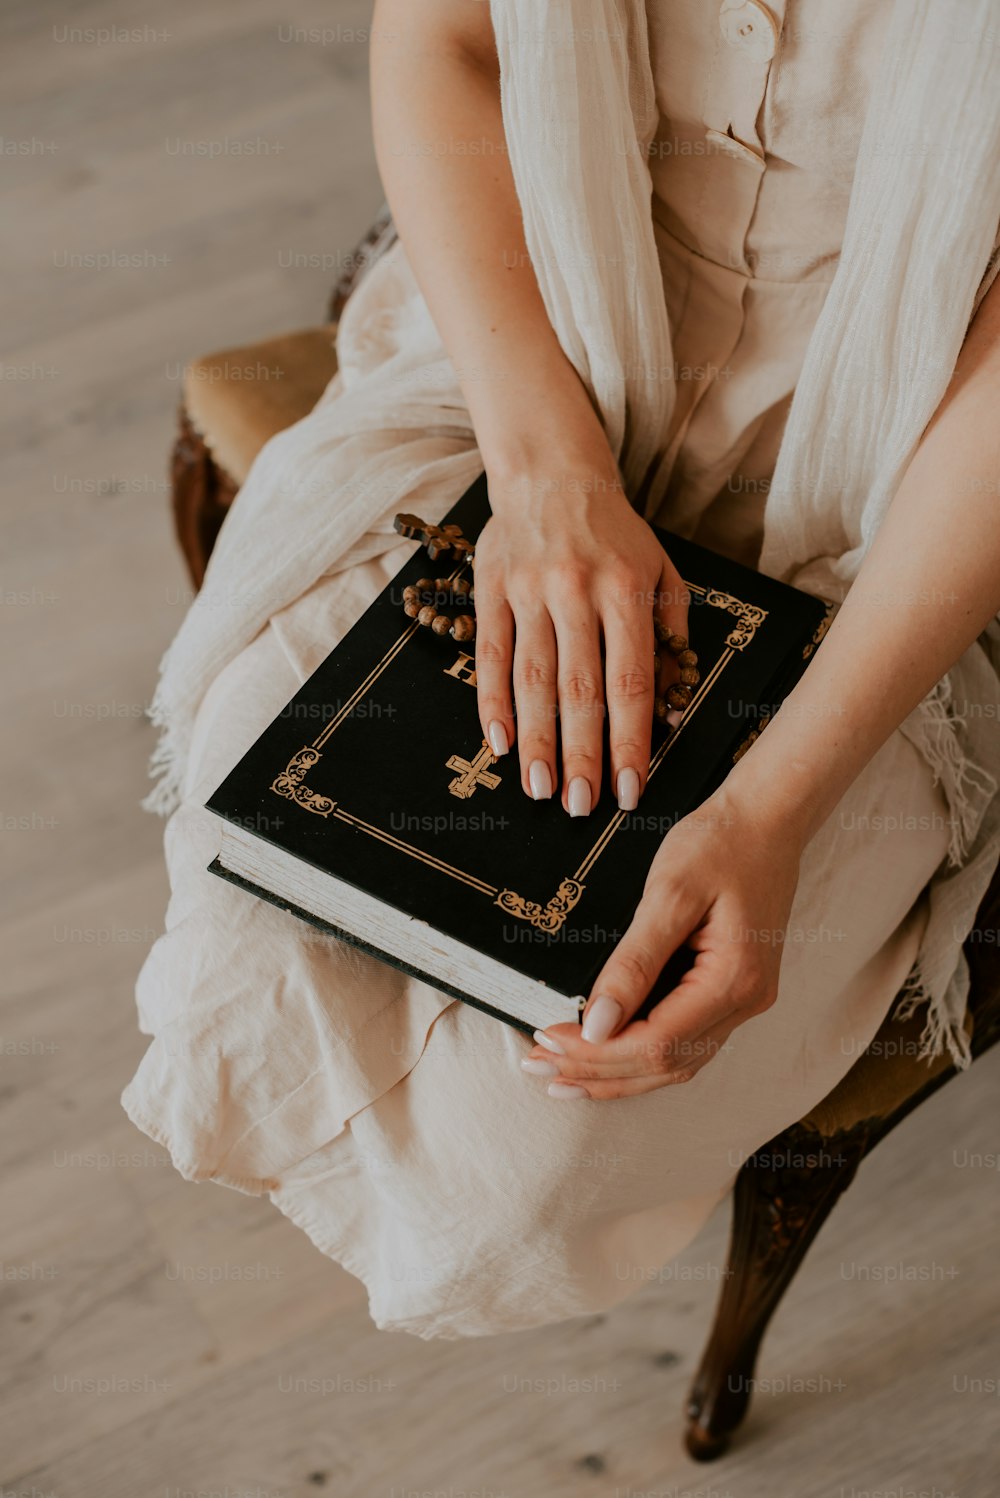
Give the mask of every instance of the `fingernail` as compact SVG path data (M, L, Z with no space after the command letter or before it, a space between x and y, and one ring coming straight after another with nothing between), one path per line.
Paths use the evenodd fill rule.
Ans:
M601 995L592 1004L584 1017L581 1034L583 1039L592 1044L601 1044L607 1040L619 1024L623 1012L620 1005L609 996Z
M619 809L629 812L637 808L639 796L639 777L637 771L631 768L626 768L619 771L617 779L617 793Z
M494 755L498 757L508 754L509 744L507 733L504 724L498 720L491 720L488 726L488 738L491 750Z
M532 1033L535 1042L555 1054L562 1056L567 1054L564 1049L558 1041L550 1037L540 1030L537 1030Z
M568 789L568 808L570 817L576 817L589 815L591 808L591 788L587 778L580 776L576 776L570 782Z
M531 1075L541 1077L551 1077L558 1076L558 1067L553 1063L540 1059L530 1059L521 1060L520 1065L523 1071Z
M529 785L533 799L538 800L551 798L553 790L551 773L547 764L541 760L533 760L529 768Z
M669 709L666 715L666 721L669 726L676 729L683 720L684 713L675 709Z
M557 1099L571 1100L588 1097L585 1089L575 1085L558 1082L551 1082L547 1089L548 1095Z

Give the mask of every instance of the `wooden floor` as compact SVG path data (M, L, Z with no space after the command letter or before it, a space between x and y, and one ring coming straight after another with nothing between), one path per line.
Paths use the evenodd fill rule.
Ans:
M318 320L339 264L380 204L366 116L365 0L131 0L8 0L0 13L3 54L3 512L4 760L0 809L4 869L0 1103L1 1498L300 1498L323 1490L350 1498L535 1498L865 1498L991 1498L1000 1488L998 1052L923 1108L870 1161L813 1252L766 1344L753 1423L735 1453L708 1470L690 1464L680 1447L682 1401L713 1307L727 1223L722 1213L687 1256L613 1315L485 1342L445 1344L374 1332L356 1281L321 1257L267 1202L184 1182L122 1115L117 1099L145 1047L133 1021L133 978L160 925L165 893L158 823L138 810L152 734L143 717L159 656L178 623L187 591L168 522L166 468L181 366L196 354Z

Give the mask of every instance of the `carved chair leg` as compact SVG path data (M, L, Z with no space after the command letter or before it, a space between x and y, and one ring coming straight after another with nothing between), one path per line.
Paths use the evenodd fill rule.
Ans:
M735 1185L727 1275L709 1340L688 1398L685 1445L694 1460L710 1460L722 1455L749 1408L758 1349L771 1318L808 1249L870 1146L867 1129L853 1130L831 1141L795 1127L771 1142L744 1164Z
M192 424L183 406L179 413L179 429L172 456L171 472L175 529L194 587L200 588L212 549L237 487L228 474L217 466L205 441Z

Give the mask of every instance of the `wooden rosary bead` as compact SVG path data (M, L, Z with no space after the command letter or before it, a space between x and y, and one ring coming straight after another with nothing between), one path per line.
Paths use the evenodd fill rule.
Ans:
M685 636L678 634L670 634L667 641L668 648L673 655L678 656L688 649L688 641Z
M679 679L681 684L692 686L696 686L700 681L700 673L697 668L690 666L686 666L680 672Z
M448 616L438 613L431 623L432 632L438 635L443 635L449 632L452 626L452 621Z
M698 663L698 655L692 650L688 648L681 651L677 654L677 658L678 664L682 667L695 667Z
M665 722L667 718L668 708L665 698L657 696L654 701L654 715L657 721L661 723Z
M681 712L688 707L692 699L691 689L685 685L673 685L667 690L666 699L668 706Z
M475 636L476 626L475 620L471 615L463 614L456 618L449 632L456 641L461 642L472 640Z
M411 619L417 618L423 606L418 598L405 600L403 607L404 614Z
M422 626L430 626L437 616L437 611L433 605L428 604L421 607L417 615L418 621Z
M429 592L434 590L434 583L432 579L428 578L423 578L418 580L415 586L420 593Z
M453 590L453 585L449 578L439 578L434 581L434 586L435 590L446 593L451 593Z
M654 619L654 631L655 639L661 643L667 643L671 637L671 631L660 619Z

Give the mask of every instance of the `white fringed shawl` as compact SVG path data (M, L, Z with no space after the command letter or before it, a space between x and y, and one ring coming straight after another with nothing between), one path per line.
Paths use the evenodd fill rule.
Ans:
M842 601L950 378L971 317L996 267L988 266L1000 215L1000 104L996 68L1000 0L896 0L859 152L840 264L808 347L766 507L761 569L835 601ZM530 252L553 328L596 401L628 489L649 517L684 531L697 517L663 505L669 476L661 453L673 403L670 338L650 211L651 185L646 154L658 124L643 0L490 0L500 62L505 129ZM402 255L392 252L356 291L337 337L342 370L312 417L270 442L257 460L216 548L204 587L165 658L152 715L163 731L153 766L161 781L146 804L165 813L180 799L193 719L210 682L268 620L318 579L386 548L395 509L419 507L438 519L481 467L459 385ZM962 1023L969 979L960 950L1000 849L1000 818L985 717L955 715L954 704L997 701L997 636L973 647L902 726L943 783L954 820L949 861L933 880L929 924L910 983L909 1007L928 1000L927 1054L947 1045L960 1065L969 1059Z

